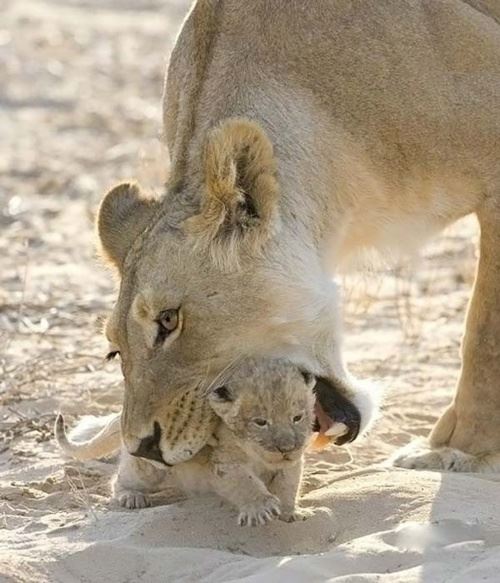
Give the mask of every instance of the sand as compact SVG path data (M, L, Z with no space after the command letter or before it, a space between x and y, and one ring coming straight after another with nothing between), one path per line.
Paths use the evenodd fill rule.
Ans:
M387 466L388 457L411 440L425 435L451 398L459 367L459 347L463 319L473 276L477 227L470 217L449 230L410 264L346 276L345 351L353 373L376 381L386 391L381 416L371 434L354 446L309 455L303 503L318 508L317 514L306 522L244 529L237 526L235 513L215 498L185 499L172 492L158 498L153 508L130 512L109 505L109 481L116 461L79 463L62 459L50 435L55 414L60 408L72 424L83 414L103 415L120 409L122 388L118 363L105 363L106 344L99 331L116 295L112 279L96 260L93 249L92 217L101 194L117 180L137 176L147 187L159 189L168 163L159 142L161 85L165 61L187 3L161 0L0 0L0 130L0 581L33 582L246 582L291 581L475 582L500 580L500 477L404 471Z

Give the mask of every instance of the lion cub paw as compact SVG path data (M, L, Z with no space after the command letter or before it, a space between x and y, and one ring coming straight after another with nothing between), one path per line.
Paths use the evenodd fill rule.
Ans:
M247 504L240 507L240 511L238 517L238 524L241 526L254 526L266 524L276 517L280 516L280 507L278 497L270 496L262 501L251 504Z
M297 507L292 510L282 512L279 518L281 520L289 523L299 521L303 521L314 516L316 513L316 509L310 508Z
M140 509L145 508L151 506L151 502L149 498L144 493L137 491L130 491L126 492L123 492L116 496L115 499L118 503L121 506L128 509Z

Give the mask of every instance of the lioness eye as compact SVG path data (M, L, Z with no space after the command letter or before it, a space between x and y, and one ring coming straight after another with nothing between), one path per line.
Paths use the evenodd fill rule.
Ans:
M160 313L157 321L159 325L163 327L166 331L170 332L174 331L177 327L178 323L178 309L170 309L164 311Z
M254 424L260 427L265 427L268 423L266 419L260 418L255 418L252 420Z
M178 328L179 322L179 309L169 309L161 312L156 320L159 327L157 336L155 340L155 344L163 343L164 340L173 332Z
M298 414L293 417L293 422L295 423L299 423L303 418L303 414Z

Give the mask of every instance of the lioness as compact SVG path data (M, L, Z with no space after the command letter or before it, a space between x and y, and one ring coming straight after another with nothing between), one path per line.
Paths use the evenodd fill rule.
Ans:
M463 346L463 367L454 401L439 420L422 450L402 453L398 465L461 470L463 465L449 462L451 449L486 459L500 448L500 3L496 0L314 0L199 1L195 3L183 25L170 59L164 96L164 131L171 158L171 176L161 199L150 198L135 184L124 183L110 190L100 206L97 223L103 254L118 269L122 284L106 333L121 356L126 387L122 420L123 437L128 451L174 463L190 458L205 445L209 436L188 414L191 401L200 409L199 391L240 355L284 355L322 379L315 412L324 433L335 420L349 427L338 443L353 440L366 425L373 409L369 394L359 392L342 361L337 287L332 278L345 260L361 249L376 248L388 256L414 250L432 235L467 213L476 213L481 226L480 257ZM175 413L181 406L185 412L182 425Z
M214 419L209 422L213 435L209 443L191 459L168 469L163 465L131 455L122 448L118 473L113 485L113 497L126 508L139 508L149 505L148 493L162 490L172 479L187 492L201 492L214 491L237 508L239 512L238 521L240 525L264 524L276 516L287 522L307 517L309 511L298 507L297 500L302 473L303 454L312 434L314 400L312 390L315 381L313 377L284 362L276 361L246 362L226 382L209 393L208 402L214 413ZM120 434L120 415L110 418L103 429L95 436L87 441L77 442L67 439L63 418L60 414L56 419L55 436L62 450L73 457L84 460L106 456L117 450Z

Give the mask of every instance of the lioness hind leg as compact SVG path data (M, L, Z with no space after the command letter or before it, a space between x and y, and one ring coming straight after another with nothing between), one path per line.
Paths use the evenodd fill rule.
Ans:
M424 447L418 445L399 452L393 459L394 465L423 469L451 469L457 471L500 471L500 363L500 202L489 199L487 207L478 212L481 229L480 254L473 294L468 311L462 350L462 368L454 401L437 422Z

